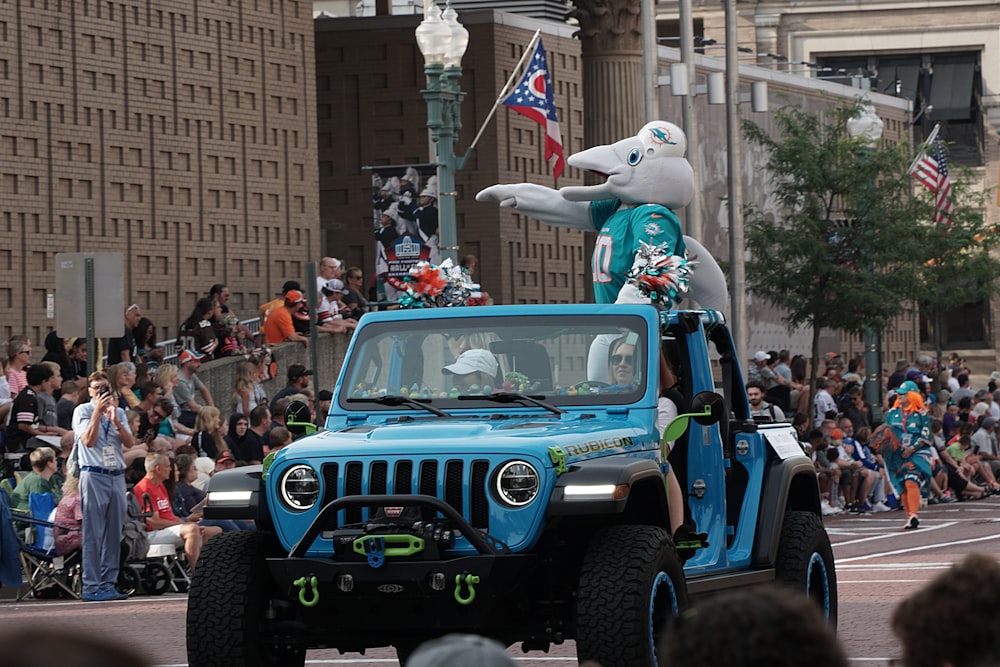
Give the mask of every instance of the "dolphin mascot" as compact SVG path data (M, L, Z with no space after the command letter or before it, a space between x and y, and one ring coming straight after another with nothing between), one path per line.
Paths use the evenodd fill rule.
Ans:
M636 135L610 145L596 146L570 156L567 161L571 166L597 173L605 179L602 183L590 186L567 186L558 190L530 183L492 185L476 194L477 201L498 201L501 207L511 207L551 225L599 232L592 263L595 298L598 303L643 303L652 301L626 276L637 274L648 261L650 245L677 259L689 257L697 264L673 300L678 301L686 295L702 307L728 313L728 297L724 274L711 254L697 240L682 234L680 223L673 210L689 205L694 195L692 168L686 159L686 135L677 125L664 121L655 121L645 125Z

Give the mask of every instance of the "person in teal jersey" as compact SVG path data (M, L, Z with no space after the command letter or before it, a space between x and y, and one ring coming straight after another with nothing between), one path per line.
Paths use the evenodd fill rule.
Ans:
M656 204L629 205L616 199L591 202L591 213L595 227L599 232L593 255L592 267L594 295L596 303L615 303L626 282L626 275L633 266L640 241L653 245L666 244L665 254L685 257L686 251L680 221L674 213L664 206Z
M911 380L900 385L898 403L886 414L883 424L873 437L873 441L878 443L878 450L882 455L907 513L907 521L903 529L913 529L919 526L918 512L920 506L921 488L929 482L931 475L930 458L922 453L932 445L931 418L915 385Z
M475 195L478 202L494 201L555 226L600 232L592 260L595 301L599 303L651 303L650 292L659 291L657 302L671 306L686 296L702 307L727 313L729 307L725 276L711 254L697 239L684 236L674 210L688 206L694 198L694 174L685 156L687 144L683 130L671 123L660 120L648 123L633 136L608 145L595 146L569 156L566 163L575 168L600 175L604 180L593 185L561 187L558 191L535 183L499 184L486 188ZM638 282L626 275L631 271L639 277Z

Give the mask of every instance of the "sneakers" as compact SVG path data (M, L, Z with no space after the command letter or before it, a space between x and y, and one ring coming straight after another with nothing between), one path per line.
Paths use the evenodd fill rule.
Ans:
M825 502L821 502L821 511L823 516L837 515L842 513L842 510L840 508L831 506L829 503L824 501Z
M934 496L932 496L927 500L927 504L930 505L936 505L941 503L942 499L938 497Z
M917 529L919 526L919 520L916 514L911 514L908 518L907 522L904 526L904 530L908 530Z
M893 510L891 508L883 502L879 501L874 504L871 508L876 512L888 512Z
M128 594L122 593L113 588L110 589L98 591L94 593L83 593L81 597L82 601L113 601L124 600L128 598Z
M954 496L950 495L943 495L938 498L939 504L947 504L957 502L957 500Z
M81 597L82 601L112 601L120 598L115 597L119 594L115 591L108 590L104 591L98 591L94 593L83 593Z

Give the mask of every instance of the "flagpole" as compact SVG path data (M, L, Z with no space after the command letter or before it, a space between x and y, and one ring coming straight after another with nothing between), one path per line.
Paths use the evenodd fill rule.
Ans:
M914 170L921 157L926 151L926 147L931 145L936 139L940 130L940 123L936 123L928 137L921 145L921 147L911 164L907 172L911 174Z
M537 29L531 39L521 58L516 65L489 112L487 116L459 164L459 169L471 153L484 132L486 127L494 115L496 110L506 96L509 89L525 62L532 54L536 44L540 38L540 29Z

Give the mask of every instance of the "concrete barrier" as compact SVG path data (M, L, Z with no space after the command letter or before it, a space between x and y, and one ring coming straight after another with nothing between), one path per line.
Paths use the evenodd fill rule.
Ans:
M287 369L293 364L301 364L314 372L311 386L315 394L322 389L333 390L345 357L350 338L348 334L320 334L318 338L317 351L318 368L313 368L311 350L298 343L284 343L271 347L275 365L275 377L262 383L269 399L287 385ZM204 363L198 373L198 377L208 388L226 423L234 410L235 401L233 395L236 365L244 357L234 356L214 360Z

